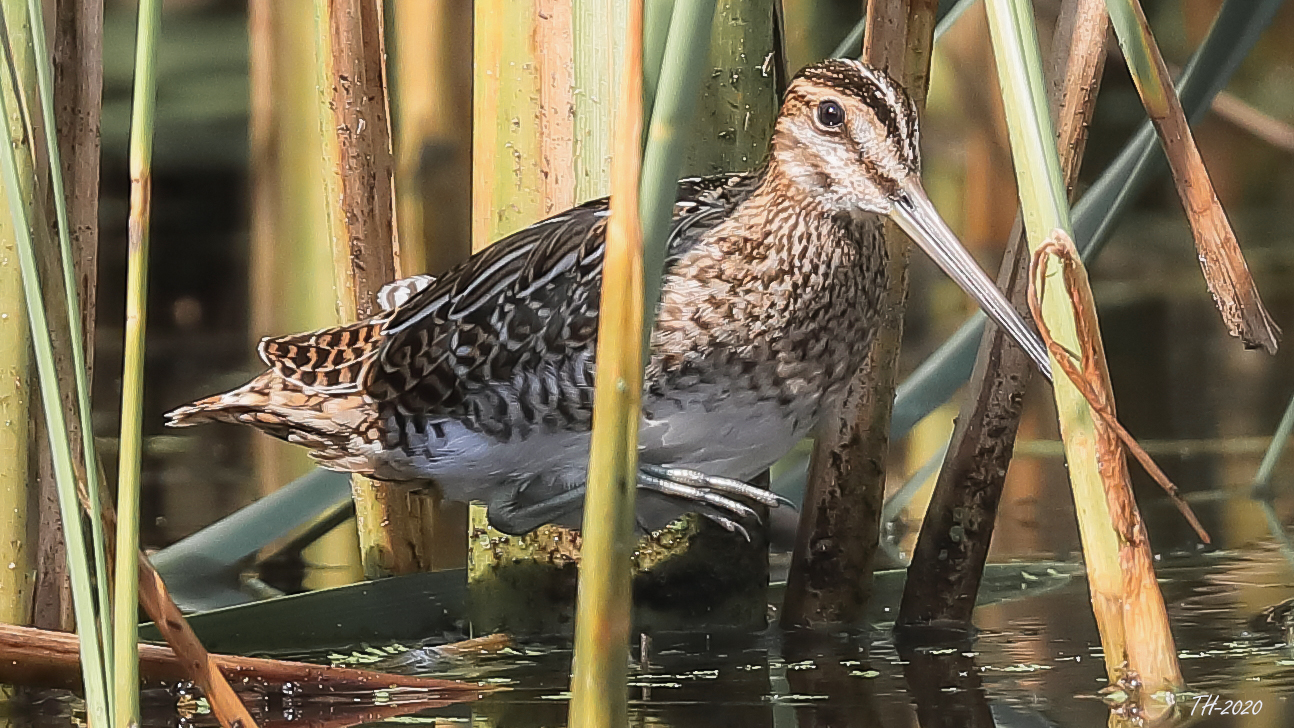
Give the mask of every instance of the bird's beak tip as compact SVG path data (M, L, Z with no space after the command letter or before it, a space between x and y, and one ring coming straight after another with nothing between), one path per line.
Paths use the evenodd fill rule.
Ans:
M961 244L937 211L922 187L919 177L914 172L901 182L888 215L964 290L974 298L985 312L1012 335L1029 354L1044 372L1049 372L1046 351L1037 335L1021 317Z

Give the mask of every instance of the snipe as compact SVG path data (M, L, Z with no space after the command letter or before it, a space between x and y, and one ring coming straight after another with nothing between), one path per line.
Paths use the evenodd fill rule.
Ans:
M887 284L883 218L889 215L1038 360L1047 361L1040 343L941 221L919 184L918 120L911 100L887 75L854 61L830 60L801 70L788 88L765 164L754 172L682 181L675 206L662 294L645 380L640 447L639 524L653 529L685 510L697 510L732 530L755 513L745 502L779 505L779 498L744 482L766 469L811 430L864 360ZM245 386L170 412L170 425L183 426L214 420L245 423L306 448L325 467L395 481L434 478L449 499L486 501L492 524L504 532L521 533L548 522L579 523L589 442L600 287L608 205L603 198L571 209L503 239L438 279L417 277L388 286L389 308L370 320L321 331L264 339L258 351L270 369Z

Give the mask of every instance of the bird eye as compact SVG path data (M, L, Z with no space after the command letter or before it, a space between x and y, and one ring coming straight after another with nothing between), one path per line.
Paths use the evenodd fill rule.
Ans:
M817 110L817 118L820 124L828 128L836 128L841 126L845 120L845 112L840 103L834 100L825 100L820 103Z

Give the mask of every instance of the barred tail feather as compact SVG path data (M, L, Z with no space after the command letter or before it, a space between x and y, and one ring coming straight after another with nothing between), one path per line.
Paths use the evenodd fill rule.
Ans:
M236 390L200 400L167 413L167 426L186 427L212 422L225 422L249 425L279 439L306 447L310 456L326 468L346 472L370 473L373 468L368 458L355 453L363 444L364 436L372 431L373 409L367 397L359 394L342 397L313 393L302 389L297 383L269 370Z

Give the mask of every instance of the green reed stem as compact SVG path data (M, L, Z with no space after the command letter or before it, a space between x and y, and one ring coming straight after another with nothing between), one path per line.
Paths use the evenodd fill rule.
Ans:
M13 222L24 295L39 378L39 385L66 543L74 612L81 640L82 672L89 721L103 727L108 722L108 666L105 661L92 579L94 575L88 553L78 497L74 463L62 407L50 330L44 306L37 266L33 233L18 167L17 148L30 149L26 134L27 125L20 123L17 129L10 127L8 143L0 144L0 169ZM10 87L20 108L22 91L7 30L3 31ZM0 88L0 116L11 121L21 117L10 114L9 96ZM6 20L0 7L0 20Z
M1165 89L1172 87L1160 75L1160 68L1156 61L1157 50L1153 46L1154 41L1140 21L1140 15L1135 6L1139 0L1107 0L1106 7L1129 70L1136 81L1139 89L1144 89L1143 104L1151 115L1163 115L1169 112L1169 102Z
M137 652L140 464L142 444L142 398L144 381L147 275L151 205L151 164L155 114L157 42L162 0L140 0L136 48L129 156L131 182L124 351L118 484L114 624L115 691L114 724L121 728L139 723L139 684Z
M1271 486L1272 475L1286 449L1291 433L1294 433L1294 398L1290 399L1250 486L1250 496L1259 506L1263 513L1271 534L1288 560L1294 565L1294 544L1286 532L1284 523L1274 508L1274 493Z
M98 602L104 607L99 614L101 635L110 635L109 593L106 543L101 509L101 490L97 453L92 423L92 415L80 305L70 233L70 225L53 101L52 63L43 32L31 33L36 62L35 67L42 112L45 122L42 126L50 165L50 178L56 215L62 274L74 371L88 501L92 554L96 573L102 576L95 580ZM45 28L42 3L38 0L27 0L28 10L34 28ZM112 642L108 639L103 646L106 663L112 663Z
M648 128L640 181L640 208L642 224L645 323L643 327L644 338L650 335L660 297L660 282L667 253L667 233L676 199L678 177L688 138L688 128L706 65L716 0L675 0Z
M1105 448L1109 440L1097 431L1091 407L1052 357L1053 389L1079 525L1094 613L1100 630L1108 675L1112 682L1129 669L1139 676L1149 696L1178 688L1181 680L1161 598L1150 565L1151 557L1147 543L1123 540L1118 529L1133 531L1141 525L1124 468L1108 459L1124 457L1121 447ZM1057 229L1072 239L1072 227L1052 122L1049 114L1033 13L1030 0L986 0L990 29L1015 168L1023 218L1031 251L1036 251ZM1071 352L1095 351L1093 369L1082 374L1110 386L1098 331L1091 332L1092 341L1080 342L1076 321L1076 306L1095 324L1096 314L1091 298L1072 301L1057 258L1048 256L1048 285L1041 300L1042 315L1054 341ZM1077 271L1087 288L1082 266Z
M644 123L649 127L655 102L656 92L659 81L676 0L644 0L643 19L643 105L645 116Z
M1268 448L1264 454L1251 486L1251 492L1256 495L1266 491L1265 497L1270 499L1270 484L1274 470L1284 452L1289 439L1294 430L1294 398L1290 399Z
M623 75L615 121L611 179L611 215L608 224L600 307L593 422L582 531L569 725L573 728L624 728L627 724L627 679L628 645L632 619L632 566L639 424L640 420L644 346L643 267L644 250L640 210L641 183L643 8L640 0L630 4L624 49ZM651 191L657 195L674 194L673 188L661 185Z

